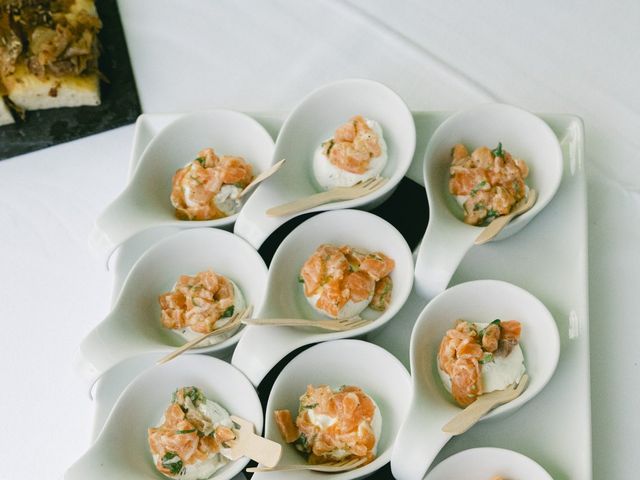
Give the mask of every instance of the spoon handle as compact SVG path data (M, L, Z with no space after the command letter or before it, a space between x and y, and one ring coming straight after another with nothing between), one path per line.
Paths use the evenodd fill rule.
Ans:
M477 234L476 229L461 222L442 221L435 217L430 220L424 237L418 249L418 253L415 264L415 277L414 284L417 292L423 297L430 300L446 289L459 264L466 253L470 249Z
M450 434L440 431L441 420L446 413L442 411L441 406L436 404L432 405L427 404L422 397L417 397L415 393L415 381L414 384L414 395L412 403L398 432L391 456L391 468L393 477L399 480L422 480L431 464L446 442L451 438Z

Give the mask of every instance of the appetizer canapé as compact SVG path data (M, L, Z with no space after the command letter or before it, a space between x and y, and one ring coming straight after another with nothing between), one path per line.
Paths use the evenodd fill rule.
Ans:
M206 398L202 391L195 387L185 387L177 389L157 428L148 428L148 441L154 463L159 472L171 478L178 478L182 480L202 480L210 478L214 473L229 462L223 451L230 446L226 443L236 438L233 428L233 423L228 412L220 405Z
M13 108L18 111L100 104L98 60L100 50L97 35L102 26L93 0L3 0L0 4L0 96L6 97ZM12 119L0 98L1 123L10 123Z
M448 330L441 343L437 357L439 373L444 385L459 405L464 407L474 402L482 394L504 389L520 380L525 371L524 358L519 343L521 328L520 322L514 320L506 321L495 320L489 324L473 323L462 320L458 320L454 329Z
M241 157L233 156L217 156L213 149L207 148L198 153L198 157L175 173L172 183L171 201L176 210L176 217L183 220L210 220L222 218L238 213L242 205L242 201L239 197L240 192L254 179L252 166Z
M464 211L464 221L472 225L482 225L490 222L497 217L510 213L515 204L527 196L529 188L524 184L530 170L524 160L513 158L511 154L502 148L501 142L496 149L492 150L485 146L477 148L470 154L465 146L461 144L455 145L452 150L452 159L449 184L450 193L454 195Z
M187 340L191 340L202 335L225 326L230 320L233 315L246 307L246 302L240 290L234 282L210 270L198 273L194 276L181 275L172 291L160 295L159 300L161 308L161 323L166 328L173 329ZM209 345L207 338L199 346Z
M383 138L381 126L376 122L357 115L336 130L334 136L321 144L314 154L313 168L316 179L319 185L326 189L340 187L351 186L361 181L379 176L387 162L387 147Z
M365 458L367 463L375 459L377 443L381 432L381 418L379 410L374 400L359 388L354 386L343 386L335 391L325 384L317 387L309 385L305 394L300 397L300 403L295 423L289 410L274 410L275 421L285 442L294 444L297 449L306 455L309 463L316 464L355 458Z
M362 312L367 306L379 311L384 311L390 304L393 284L390 275L395 266L395 262L384 254L379 252L369 252L348 246L337 247L329 244L323 244L308 258L301 269L300 280L304 287L304 295L315 310L332 318L351 318Z

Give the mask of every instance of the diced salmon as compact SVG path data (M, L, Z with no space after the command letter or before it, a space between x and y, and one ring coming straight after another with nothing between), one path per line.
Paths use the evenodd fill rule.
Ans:
M286 443L292 443L296 441L300 435L300 433L297 427L294 423L292 419L291 412L288 410L274 410L274 416L276 424L283 438Z

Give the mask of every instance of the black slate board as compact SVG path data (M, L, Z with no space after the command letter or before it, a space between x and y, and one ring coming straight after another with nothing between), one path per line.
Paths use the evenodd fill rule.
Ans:
M101 81L101 105L93 107L79 107L32 111L26 112L26 120L17 119L15 124L0 127L0 160L37 150L129 124L133 123L141 112L140 104L116 0L96 0L96 4L103 26L99 36L102 47L99 68L109 82Z
M398 187L391 197L378 207L370 211L390 223L402 234L412 251L417 247L426 229L429 217L429 209L426 194L424 187L405 177L401 181ZM299 224L318 213L312 213L293 218L272 233L258 251L269 266L275 252L286 236ZM278 363L265 377L257 388L265 415L270 414L266 410L268 398L273 385L283 368L294 358L312 345L308 345L299 348L289 354ZM366 478L373 480L393 479L389 463ZM248 467L256 466L256 462L250 462ZM244 473L247 477L251 478L252 474Z

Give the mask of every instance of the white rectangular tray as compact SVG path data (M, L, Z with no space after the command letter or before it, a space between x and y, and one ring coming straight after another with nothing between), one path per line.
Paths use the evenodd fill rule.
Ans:
M524 288L542 300L555 317L561 336L561 354L557 371L548 385L538 396L509 418L493 422L478 424L465 434L450 441L436 458L434 465L450 455L467 448L489 446L506 448L523 453L541 464L557 480L581 479L588 480L592 478L589 353L587 257L587 211L583 126L581 120L574 115L540 115L551 127L559 138L564 157L564 176L557 195L523 232L503 241L472 248L463 260L452 280L452 285L466 281L485 278L505 280ZM93 437L97 436L115 401L125 386L140 372L154 363L155 356L143 356L126 362L106 374L96 385ZM394 319L368 339L394 353L409 369L409 339L414 322L423 307L423 300L413 294ZM122 246L113 263L114 282L112 299L116 297L130 268L143 251L171 231L161 231L144 235ZM422 162L427 143L434 130L450 114L438 112L414 112L417 134L416 154L407 176L422 185ZM158 131L179 115L175 114L142 114L137 121L129 173L133 170L144 148ZM286 114L252 114L275 138Z

